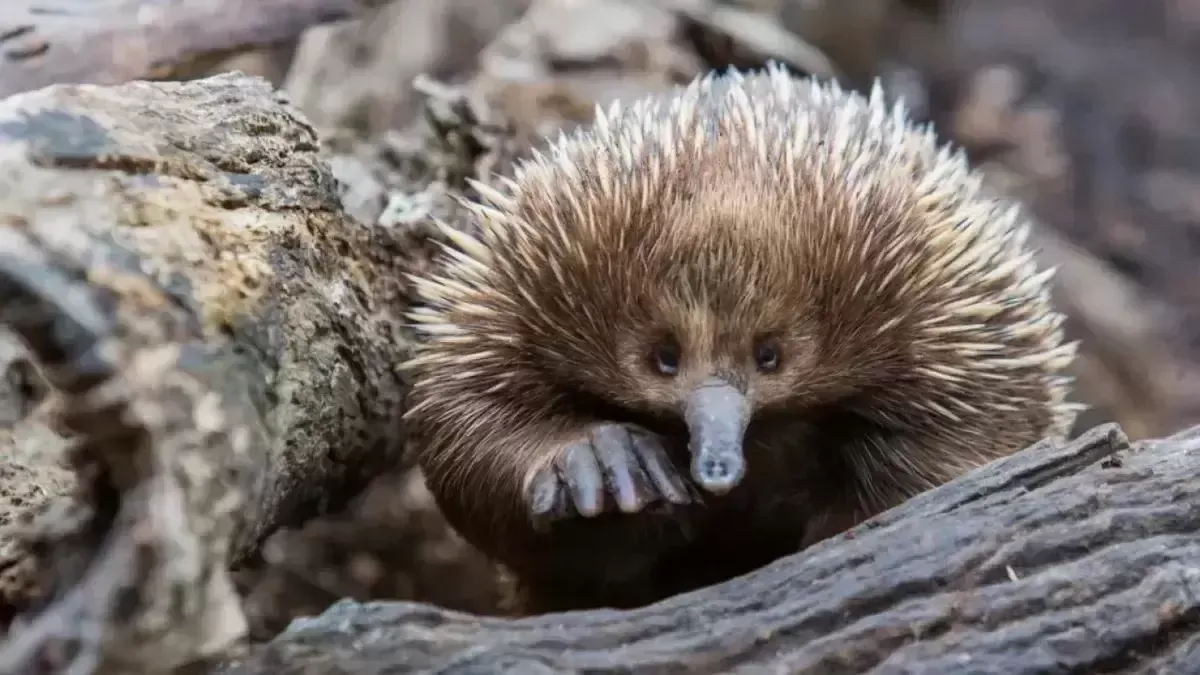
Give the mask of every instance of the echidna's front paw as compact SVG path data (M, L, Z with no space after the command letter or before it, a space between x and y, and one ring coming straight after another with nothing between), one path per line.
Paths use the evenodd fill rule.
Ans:
M527 494L531 517L536 524L578 516L591 517L614 508L625 513L635 513L656 500L682 505L696 499L696 492L677 472L658 437L638 428L614 423L592 426L587 436L562 448L554 462L540 471L529 483Z

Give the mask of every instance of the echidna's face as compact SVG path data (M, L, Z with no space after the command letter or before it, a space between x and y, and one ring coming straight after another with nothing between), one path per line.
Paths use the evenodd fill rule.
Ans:
M682 418L689 431L693 478L709 492L722 493L736 485L744 473L743 436L756 413L791 406L808 393L819 394L811 385L820 386L815 327L808 324L795 306L799 297L794 289L781 289L777 295L764 288L752 303L732 287L727 296L719 292L696 294L694 287L683 292L690 302L678 296L679 283L673 283L656 289L657 303L652 298L643 303L644 313L624 332L617 349L626 378L622 398L632 407Z

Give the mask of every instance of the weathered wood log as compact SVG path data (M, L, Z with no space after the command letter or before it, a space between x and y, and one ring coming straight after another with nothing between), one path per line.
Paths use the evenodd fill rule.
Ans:
M1163 440L1130 444L1117 425L1104 425L1067 444L1041 443L919 496L846 533L742 577L633 611L586 611L514 620L475 617L414 603L339 603L316 618L299 620L269 644L254 648L247 657L214 670L221 675L436 673L809 673L827 675L858 673L1000 674L1029 673L1195 673L1200 661L1200 426Z
M397 250L383 229L363 227L345 215L313 129L262 79L225 75L187 83L131 83L114 87L56 86L0 101L0 325L22 339L53 389L47 426L67 436L65 457L0 447L10 469L0 473L0 497L16 492L5 481L23 481L39 467L21 464L68 461L76 479L33 499L0 501L15 526L0 533L0 568L28 577L0 588L3 604L20 611L0 649L0 673L71 672L165 672L240 638L246 624L226 572L273 530L339 506L373 476L402 458L401 402L404 386L392 368L408 348L393 307L402 307ZM17 435L9 442L42 442Z
M55 0L7 0L0 21L0 97L59 83L117 84L135 79L183 77L213 62L245 50L293 40L310 26L351 17L365 4L365 0L186 0L166 3L143 0Z

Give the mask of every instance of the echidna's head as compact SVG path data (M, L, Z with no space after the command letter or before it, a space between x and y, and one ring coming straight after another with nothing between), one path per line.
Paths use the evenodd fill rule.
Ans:
M471 205L480 226L478 236L448 231L457 246L439 277L416 281L430 307L415 313L429 338L421 364L444 373L424 379L425 397L447 400L471 391L511 399L540 415L579 414L648 416L687 424L694 480L714 493L729 490L744 474L743 435L755 419L848 400L881 425L961 424L969 416L999 420L1033 406L1042 411L1060 403L1066 380L1058 376L1074 349L1061 343L1060 317L1048 309L1045 281L1024 249L1024 223L1016 211L987 197L963 160L940 148L931 133L913 128L876 93L869 99L794 80L779 70L752 78L705 79L679 94L600 114L593 128L559 140L545 156L539 154L496 187L477 186L484 203Z
M719 494L735 486L745 471L742 440L750 421L775 411L800 413L808 406L836 397L847 383L846 373L820 357L828 333L819 326L821 311L813 289L791 264L785 265L773 251L781 242L774 242L748 202L743 209L730 209L702 197L668 215L659 232L665 236L657 249L647 242L651 255L629 264L631 277L618 295L629 304L610 316L609 346L606 350L603 370L585 374L585 384L605 393L608 399L631 411L684 422L688 431L692 475L700 486ZM721 230L742 232L733 236L714 235Z
M463 251L477 250L479 264L460 259L456 282L440 281L437 294L457 293L435 314L453 325L456 336L432 334L435 354L457 354L453 368L464 386L495 389L545 414L566 408L571 415L647 422L654 428L687 426L694 479L710 492L721 493L736 485L745 471L742 439L752 418L836 394L847 378L830 357L822 360L824 312L812 281L813 268L798 258L800 243L787 236L776 220L784 217L781 202L724 178L678 175L670 186L660 185L662 200L629 207L623 195L588 191L576 182L545 185L559 194L539 193L528 176L522 200L493 211L475 207L488 225L478 243L455 234ZM501 195L491 195L503 207Z

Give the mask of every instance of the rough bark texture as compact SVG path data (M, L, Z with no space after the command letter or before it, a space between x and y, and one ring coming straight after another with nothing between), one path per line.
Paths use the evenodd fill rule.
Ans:
M745 576L636 611L591 611L518 620L484 619L410 603L339 603L317 618L296 621L287 631L241 660L214 671L223 675L437 673L809 673L827 675L858 673L1160 673L1194 673L1200 662L1200 508L1200 426L1165 440L1130 445L1118 426L1105 424L1067 445L1040 444L922 495L846 533Z
M49 398L27 424L46 424L40 436L10 442L41 448L3 448L14 460L0 485L9 520L23 523L3 540L4 604L29 611L18 618L0 652L0 673L62 668L69 662L155 671L223 647L246 627L226 571L277 527L338 507L376 474L400 460L403 439L397 420L404 389L393 368L407 347L391 308L403 306L398 274L404 263L382 231L363 227L342 214L334 178L318 153L316 134L264 81L232 75L183 84L135 83L116 87L58 86L9 98L0 107L0 320L27 345L51 387ZM22 483L26 476L58 475L60 459L73 469L74 480L45 481L34 497ZM39 442L56 431L67 439L55 445Z
M74 83L117 84L133 79L176 77L201 70L232 53L255 47L293 40L311 25L350 17L364 3L357 0L184 0L167 3L151 0L6 0L0 19L0 97L61 82Z

